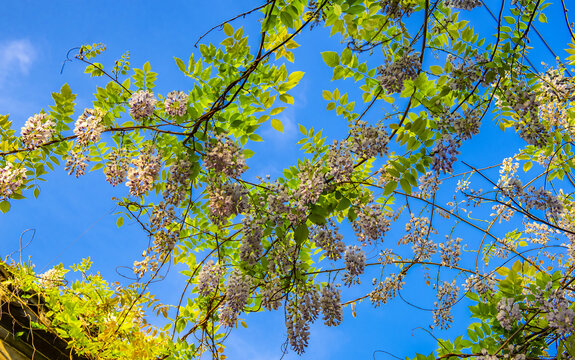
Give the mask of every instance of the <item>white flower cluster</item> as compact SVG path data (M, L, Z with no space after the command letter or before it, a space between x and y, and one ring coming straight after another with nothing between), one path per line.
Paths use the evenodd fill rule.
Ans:
M74 173L76 177L81 176L85 174L85 170L90 159L89 157L84 154L84 152L71 152L66 159L65 170L68 171L68 175Z
M130 189L130 194L136 196L140 196L151 189L159 173L161 166L159 155L155 155L153 150L147 149L142 151L141 155L137 158L132 160L132 164L136 167L130 167L127 174L128 181L126 184Z
M242 235L240 250L240 259L251 265L255 265L259 261L263 251L262 243L261 243L263 236L263 222L251 218L246 216L242 222Z
M131 116L136 120L151 116L153 114L157 100L155 98L152 92L148 90L140 90L134 93L133 93L129 101L130 111Z
M297 209L305 212L310 204L315 204L318 200L326 185L324 177L320 167L314 166L310 163L305 163L297 176L299 183L297 188L292 195Z
M460 244L462 240L461 238L456 238L454 239L450 239L444 243L440 243L439 246L441 258L441 264L450 268L457 266L460 259L461 252L461 248ZM446 234L446 238L448 237Z
M222 325L229 327L234 327L237 321L237 317L243 310L250 292L251 279L249 276L243 275L236 270L229 275L226 289L225 302L222 310L220 314L220 321Z
M215 291L218 285L220 280L225 273L225 269L218 264L214 264L214 263L211 259L202 266L202 267L198 275L198 283L196 288L201 296L206 296L210 294Z
M18 168L14 167L14 164L10 162L7 162L4 168L0 168L0 196L4 198L8 198L22 186L25 182L27 178L26 173L26 168L22 167Z
M358 240L364 244L368 243L371 244L378 241L378 239L383 238L389 229L391 223L389 219L387 218L382 206L379 204L372 203L372 204L362 206L359 212L356 220L352 223L352 227L358 238Z
M434 304L435 308L433 311L433 319L434 323L431 328L439 326L442 330L448 329L453 321L453 316L450 311L457 301L459 292L459 288L456 284L455 278L451 283L443 281L436 294L437 300Z
M65 270L60 266L58 267L52 268L38 276L39 282L42 287L47 288L54 288L65 285L64 278Z
M277 310L282 304L282 296L283 290L279 278L274 278L273 280L266 283L260 288L262 299L262 306L268 310Z
M47 114L41 113L28 118L25 124L21 129L21 135L24 145L29 149L34 149L48 142L54 133L55 129L54 128L55 124Z
M400 93L404 87L404 81L413 80L416 78L421 67L420 55L415 53L410 55L405 54L394 61L390 63L387 59L386 61L386 65L378 67L379 76L377 78L383 88L387 90L388 93Z
M399 290L401 290L404 284L403 277L392 273L382 282L380 281L374 289L374 290L370 292L369 296L372 303L375 307L385 304L396 296ZM374 279L374 286L377 281L378 280Z
M382 156L388 153L388 149L389 137L383 125L372 126L364 121L360 121L350 130L350 150L359 157L365 159L377 156Z
M345 245L343 241L343 235L338 232L338 228L333 220L330 219L326 224L312 228L312 236L313 240L317 246L324 250L328 258L335 261L341 258L342 254L345 250Z
M222 174L228 177L239 177L246 169L245 159L241 148L228 137L217 136L216 141L206 146L206 152L204 157L204 161L206 168Z
M171 91L167 96L164 102L165 110L166 114L173 117L181 117L186 113L188 101L188 95L183 92Z
M457 157L460 153L458 149L460 145L459 142L452 138L451 134L444 134L441 138L437 140L435 145L432 151L433 157L432 167L436 174L445 173L451 173L453 170L453 165L457 159Z
M521 310L520 312L519 304L514 302L516 301L512 298L506 298L504 297L498 302L497 307L498 312L496 317L502 327L507 330L511 330L517 321L522 320Z
M286 320L287 336L292 347L297 353L301 355L308 344L310 332L310 323L316 320L320 311L320 299L317 290L312 286L304 289L298 298L291 301L287 309Z
M105 167L104 172L107 181L113 186L117 185L124 182L126 178L128 169L128 163L126 159L126 150L122 148L114 148L108 155L108 162Z
M346 271L343 277L343 280L346 285L349 286L356 283L359 284L360 282L359 275L363 274L366 264L366 257L365 252L358 247L359 246L347 246L344 256L345 266Z
M471 10L477 7L482 6L482 2L479 0L445 0L444 2L444 6L452 8L455 8L465 10Z
M223 184L219 184L215 181L210 184L209 193L209 201L208 205L210 210L210 217L214 223L221 224L225 223L230 217L247 211L250 207L249 199L247 193L247 191L241 184L228 182Z
M323 318L325 325L330 326L337 326L342 322L343 318L343 312L341 302L341 290L336 289L333 285L329 284L323 288L321 292L320 306L323 314Z
M339 183L349 181L354 169L354 162L349 151L345 145L345 143L334 141L333 145L331 145L328 154L327 164L329 168L328 175L335 183Z
M85 147L92 143L97 142L100 138L102 131L105 129L102 123L103 113L100 109L85 109L82 115L81 114L75 124L74 133L77 137L77 141L81 146Z
M487 294L488 292L492 292L495 284L495 280L491 275L482 276L477 274L473 274L467 278L463 286L464 290L467 292L471 291L475 291L481 295Z

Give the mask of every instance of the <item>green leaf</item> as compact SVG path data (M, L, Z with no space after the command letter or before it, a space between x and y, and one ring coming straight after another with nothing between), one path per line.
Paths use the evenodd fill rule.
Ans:
M272 119L271 122L271 126L276 130L280 132L283 132L283 125L281 121L277 119Z
M430 71L435 75L439 75L443 73L443 68L439 66L435 65L431 65L433 66L430 66Z
M119 217L118 218L116 222L117 227L120 228L122 225L123 227L124 222L124 218L121 216Z
M185 72L186 72L186 66L184 62L180 59L176 57L174 57L175 60L180 71Z
M333 67L338 66L340 62L338 53L337 52L329 51L325 51L327 52L322 52L321 55L324 61L329 67Z
M151 66L149 62L147 62L143 65L143 69L145 73L147 73L151 71Z
M11 206L9 202L5 200L0 202L0 211L3 213L7 213L10 209Z
M309 234L309 230L306 224L304 223L300 225L294 230L294 241L299 245L304 242L308 238Z
M234 32L234 31L233 27L228 23L225 23L223 26L224 33L228 36L232 36Z

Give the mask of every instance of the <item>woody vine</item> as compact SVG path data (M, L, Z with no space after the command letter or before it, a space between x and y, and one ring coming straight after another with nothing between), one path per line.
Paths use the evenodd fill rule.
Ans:
M526 0L490 4L477 0L346 0L302 1L272 0L220 25L222 39L219 44L204 44L186 61L175 57L175 64L193 85L164 94L154 93L154 84L162 79L147 62L140 69L131 65L128 53L110 66L96 62L106 46L99 44L82 46L72 60L84 63L89 76L108 78L107 86L97 87L91 109L77 109L73 91L67 84L52 95L56 104L31 116L20 130L13 128L7 115L0 118L0 209L7 213L12 202L40 194L39 179L62 163L69 174L81 178L87 170L102 170L110 186L128 188L128 194L116 201L124 209L117 219L120 227L126 220L138 223L151 243L132 267L139 280L128 288L111 287L102 277L89 274L89 260L73 268L82 278L71 287L61 266L39 275L23 264L12 264L13 278L1 284L5 300L16 301L22 292L42 295L47 308L31 328L50 329L69 342L74 352L93 358L199 358L205 353L224 360L226 336L255 311L283 311L287 340L292 350L301 355L313 338L309 325L317 320L334 327L343 321L344 308L367 300L377 308L393 300L405 286L407 273L419 273L436 293L430 328L448 328L453 320L450 309L466 296L475 321L465 336L439 341L437 350L424 358L530 359L571 358L575 355L573 289L575 214L573 194L573 80L567 68L575 58L571 54L539 71L532 66L530 39L537 23L546 23L547 2ZM266 141L258 130L266 122L281 133L284 125L276 116L297 102L290 93L305 75L302 71L288 72L286 62L298 64L294 51L302 32L324 28L344 42L341 50L317 54L333 72L333 81L322 86L327 112L348 124L348 132L333 140L311 126L300 125L302 157L279 177L247 180L254 142ZM522 141L515 154L478 169L472 159L459 159L461 146L484 128L499 127L503 136ZM178 304L159 304L147 288L161 270L172 263L185 265L186 285ZM493 34L476 33L473 22L460 20L460 12L476 11L487 6L497 25ZM241 21L259 21L262 27L255 42L242 32ZM348 298L345 289L372 281L372 289L360 298ZM160 330L147 324L146 316L164 317L168 325ZM387 237L393 226L406 227L399 241ZM379 277L364 280L366 268L379 268ZM339 228L350 225L353 236L344 236ZM572 32L564 3L565 31ZM575 44L567 43L567 53L575 54ZM69 313L81 305L85 311Z

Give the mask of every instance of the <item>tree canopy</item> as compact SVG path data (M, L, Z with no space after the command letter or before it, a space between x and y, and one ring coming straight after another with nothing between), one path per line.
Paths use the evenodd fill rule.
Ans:
M37 294L44 304L29 329L49 329L67 341L74 352L95 359L193 359L208 356L225 360L225 338L238 326L249 326L249 312L280 311L285 315L285 330L291 350L302 355L313 338L309 326L316 321L332 327L342 323L344 310L369 301L377 311L414 283L414 273L435 295L429 332L449 328L454 319L450 310L464 298L474 320L466 333L447 340L437 339L437 350L416 359L570 359L575 357L573 287L575 263L575 217L573 141L575 118L572 102L575 83L567 67L575 61L575 39L564 2L558 3L557 30L568 32L572 41L563 45L568 54L539 69L532 64L539 51L553 51L535 27L547 21L545 0L483 1L477 0L269 0L209 30L211 43L202 35L189 59L173 59L190 86L163 94L153 91L161 77L148 61L136 68L127 53L112 63L100 63L104 44L83 45L68 60L85 64L85 74L106 80L96 87L90 108L77 108L75 91L66 84L52 94L54 104L30 116L20 130L13 127L8 115L0 116L0 211L9 212L12 202L39 196L44 175L63 166L70 175L80 178L88 171L102 171L109 186L118 187L118 228L128 221L139 225L150 242L132 268L137 280L127 286L110 283L90 270L90 259L66 269L61 265L37 275L30 264L12 262L12 278L1 283L0 301L26 302ZM299 124L299 159L276 177L250 175L250 168L258 160L267 139L261 129L267 124L280 133L285 129L279 114L299 104L294 92L305 74L299 66L304 34L339 39L342 46L320 53L310 46L305 56L317 56L332 73L331 81L320 85L326 110L313 116L338 119L345 131L318 128L327 124ZM187 280L179 302L165 305L148 288L170 264L178 264ZM515 153L507 157L464 150L482 130L516 145ZM483 27L480 18L463 19L482 10L494 26ZM258 33L243 32L246 24L259 26ZM402 238L389 237L391 229L401 229ZM351 296L353 287L362 290L362 296ZM534 47L536 36L547 48Z

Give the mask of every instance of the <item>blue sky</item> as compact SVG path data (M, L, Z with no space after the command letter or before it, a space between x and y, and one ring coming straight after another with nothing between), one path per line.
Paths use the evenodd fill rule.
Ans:
M195 0L162 2L125 0L91 2L79 0L42 2L23 0L3 3L0 7L0 22L4 25L0 37L0 114L9 114L16 128L20 128L28 117L52 104L50 93L68 82L77 95L77 110L90 106L91 95L101 81L84 75L82 64L69 61L60 73L68 50L84 44L102 42L109 49L99 61L108 64L130 50L132 65L139 67L147 60L160 75L155 92L167 93L172 90L187 90L187 80L177 69L173 57L188 58L198 37L215 25L261 3L253 0L236 1L218 0L208 2ZM46 176L48 181L41 185L40 198L12 202L11 212L0 216L1 233L0 256L11 254L17 261L20 236L26 229L35 229L34 238L22 253L22 259L36 264L37 271L41 272L61 262L68 266L90 255L97 269L109 280L126 281L116 273L116 266L131 266L149 241L136 225L129 222L120 229L116 228L115 205L111 197L127 195L125 186L111 187L99 171L77 179L67 175L62 168ZM358 305L358 318L352 318L349 308L345 309L343 325L330 329L319 322L314 326L309 349L302 359L385 359L389 357L373 352L380 349L402 357L431 352L435 346L433 339L418 327L431 325L431 313L416 310L397 299L392 303L374 310L368 302ZM297 123L318 128L327 127L330 135L341 137L346 124L332 113L326 113L321 95L322 85L329 88L351 86L353 81L329 85L332 71L323 65L319 51L343 49L338 39L326 39L326 34L321 31L305 32L300 38L301 48L296 51L296 65L289 70L301 70L307 73L293 94L297 105L283 114L284 134L279 134L269 127L261 129L266 142L254 150L267 153L251 160L251 176L269 174L278 176L285 165L294 164L300 154L294 144L298 139ZM227 341L229 359L279 359L285 335L282 312L252 314L247 317L248 329L236 329ZM485 165L477 154L511 155L516 144L483 126L481 135L463 147L465 157L475 159L475 165ZM566 40L562 19L557 16L549 16L550 24L537 26L560 56ZM185 284L172 268L169 276L163 281L152 285L152 291L160 293L166 302L175 302ZM491 29L496 25L483 7L465 15L478 26ZM245 32L252 33L258 29L257 14L235 23L234 27L245 24ZM456 329L467 326L465 306L458 306L455 311ZM545 49L533 54L533 62L539 65L542 60L554 65L553 59ZM421 294L418 286L413 286L403 294L408 299L419 300L429 294ZM223 35L217 30L203 40L218 43ZM388 236L396 239L401 236L400 228ZM30 240L31 231L21 236L24 243ZM299 358L291 351L284 359ZM367 273L363 282L370 284L371 276ZM350 300L354 294L348 292L343 296ZM542 48L540 42L534 40L534 46ZM549 9L557 12L559 4ZM419 281L414 275L407 280Z

